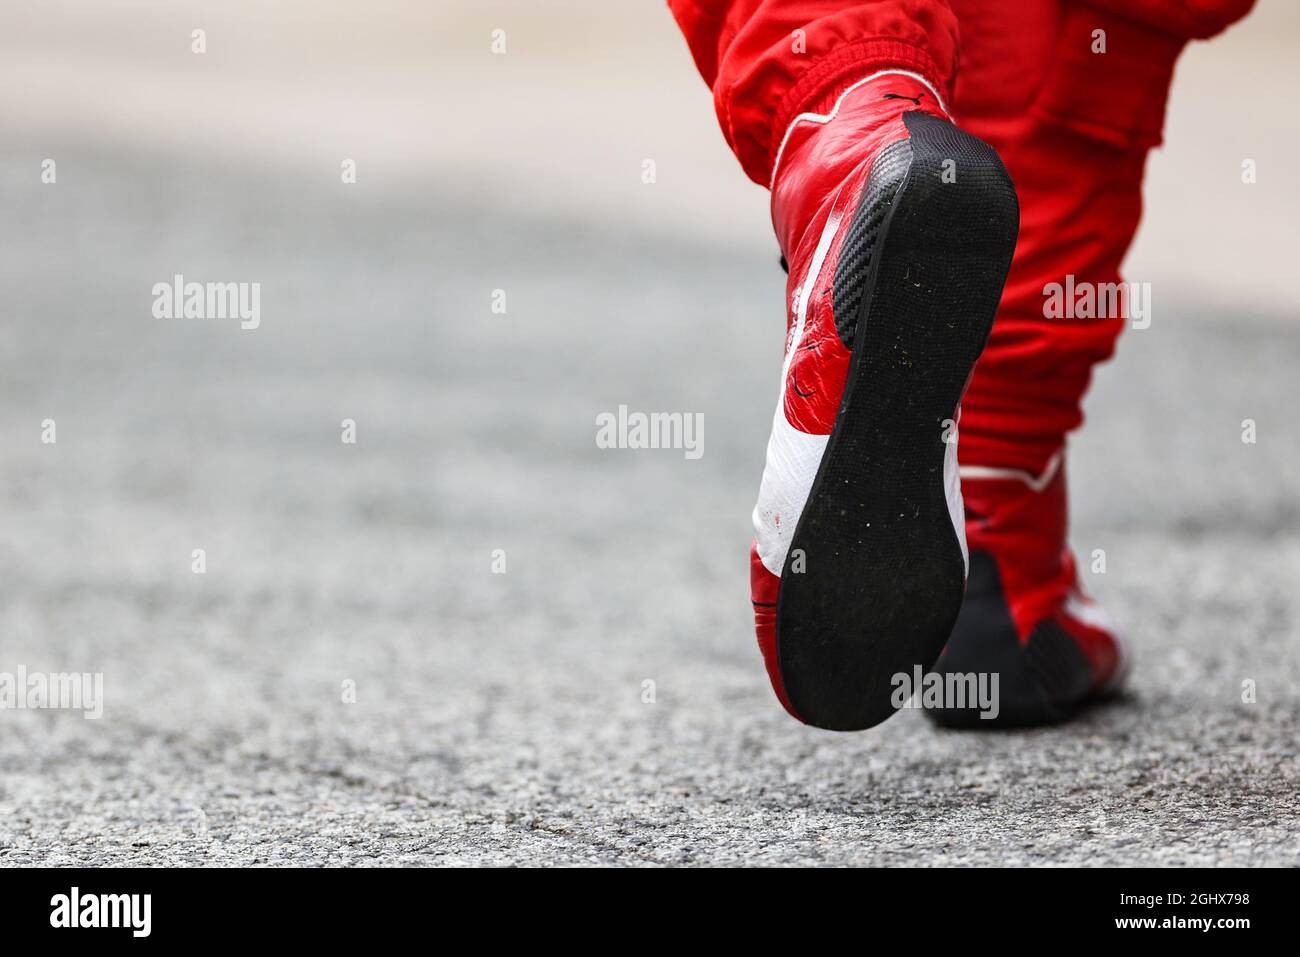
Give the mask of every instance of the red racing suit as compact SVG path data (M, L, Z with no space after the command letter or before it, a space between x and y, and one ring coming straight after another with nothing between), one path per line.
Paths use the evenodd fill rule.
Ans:
M1134 235L1141 213L1141 183L1146 154L1159 142L1174 63L1188 39L1212 37L1249 11L1252 0L667 0L713 96L724 135L750 178L768 187L777 150L791 121L802 112L825 113L849 85L881 69L898 68L925 75L943 96L956 123L996 148L1016 184L1021 208L1020 238L993 330L962 403L960 464L1040 474L1062 448L1066 434L1082 422L1081 402L1095 364L1111 356L1123 318L1045 318L1043 289L1050 283L1119 283L1119 265Z

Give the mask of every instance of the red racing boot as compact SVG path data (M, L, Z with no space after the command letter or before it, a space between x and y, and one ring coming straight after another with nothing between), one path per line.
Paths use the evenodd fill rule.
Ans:
M1067 545L1067 499L1063 454L1056 454L1041 477L1005 470L966 467L962 470L971 563L966 598L948 644L935 667L947 685L949 676L986 674L999 676L994 707L981 711L973 705L926 710L937 723L951 727L1000 727L1048 724L1067 719L1083 705L1117 691L1127 673L1130 658L1103 611L1079 587L1074 559Z
M893 715L893 676L933 666L961 609L967 564L955 429L962 393L989 334L1016 242L1019 212L1013 185L994 150L952 124L933 86L915 74L887 71L853 84L826 115L802 114L791 124L778 152L772 186L773 222L789 271L786 349L780 391L754 518L751 578L758 639L775 691L790 714L811 725L834 730L866 729Z

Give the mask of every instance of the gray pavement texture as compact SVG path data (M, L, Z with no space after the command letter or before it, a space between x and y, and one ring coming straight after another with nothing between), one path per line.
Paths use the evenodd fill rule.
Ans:
M1210 314L1160 287L1151 329L1127 332L1118 361L1102 369L1070 461L1077 548L1106 550L1107 572L1087 580L1138 648L1132 696L1062 728L999 734L941 732L910 711L869 732L843 736L804 728L783 715L769 690L752 637L747 586L748 514L757 485L781 355L783 277L775 260L684 237L514 215L510 196L463 196L448 182L390 192L321 175L67 144L9 144L1 156L0 438L4 447L0 670L103 671L106 713L97 721L55 711L0 711L0 864L167 865L1295 864L1300 861L1300 704L1298 437L1300 327L1264 317ZM262 282L262 327L153 319L151 286L179 271L194 279ZM596 449L594 415L621 405L705 413L705 455ZM41 155L62 156L56 189L32 182ZM341 419L357 420L358 444L340 443ZM207 574L191 573L191 549L207 549ZM57 445L38 440L44 418L57 420ZM507 314L489 310L495 288L507 290ZM1257 421L1258 442L1240 441L1245 418ZM493 549L505 550L506 574L492 574Z

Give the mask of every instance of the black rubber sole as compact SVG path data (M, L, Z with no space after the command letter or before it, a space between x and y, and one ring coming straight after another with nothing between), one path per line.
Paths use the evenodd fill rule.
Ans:
M1019 213L1014 186L994 151L981 141L930 115L913 112L903 115L910 136L879 155L845 240L835 278L834 300L841 337L852 347L852 359L839 412L783 568L777 611L777 650L784 686L795 709L806 723L833 730L859 730L878 724L893 714L893 676L931 667L946 643L961 606L965 576L964 558L951 520L944 487L944 421L951 419L992 325L1017 238Z
M977 707L926 708L925 714L937 724L944 727L986 730L1050 725L1072 719L1084 705L1101 700L1089 694L1093 676L1088 660L1073 638L1050 620L1040 624L1022 644L1012 618L994 559L986 553L973 552L966 596L951 636L934 669L940 675L998 675L997 711L985 717Z

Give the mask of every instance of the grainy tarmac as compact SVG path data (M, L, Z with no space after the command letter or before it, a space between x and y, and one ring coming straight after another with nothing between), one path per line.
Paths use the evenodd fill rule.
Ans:
M64 172L57 190L33 184L29 164L51 144L15 144L1 158L0 438L5 452L0 495L0 668L104 673L105 715L0 710L0 864L1286 864L1300 863L1300 655L1299 440L1291 411L1300 406L1300 328L1247 315L1213 315L1161 288L1151 329L1127 332L1119 360L1102 371L1071 459L1077 547L1106 549L1108 571L1088 583L1130 635L1139 654L1131 698L1060 729L984 735L937 731L913 711L865 734L836 735L800 727L777 707L751 637L745 555L780 354L783 275L770 257L699 241L515 213L502 197L464 197L440 184L398 194L282 171L70 143L56 144ZM192 278L262 282L262 326L152 318L150 286L180 271ZM634 409L703 411L706 453L597 450L593 417L624 402ZM339 441L343 418L357 421L357 445ZM39 442L44 418L57 421L57 445ZM191 573L192 549L206 549L207 574ZM507 290L506 315L489 310L495 288ZM1244 418L1257 420L1257 443L1240 441ZM505 550L506 574L492 573L494 549ZM1241 702L1244 680L1256 682L1256 703Z

